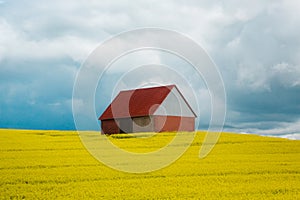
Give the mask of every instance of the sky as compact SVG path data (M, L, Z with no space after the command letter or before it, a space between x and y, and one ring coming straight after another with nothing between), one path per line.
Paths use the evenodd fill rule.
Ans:
M290 138L300 138L300 1L290 0L264 0L242 1L236 0L220 1L216 0L208 1L157 1L105 1L55 0L51 1L35 0L30 1L16 0L0 0L0 128L52 129L64 130L75 129L72 110L72 92L78 70L93 50L106 40L121 32L144 27L155 27L177 31L191 38L203 47L218 68L223 79L227 99L226 103L227 109L224 130L282 136ZM129 64L139 63L135 58L142 59L144 64L148 60L163 64L173 65L179 70L185 64L160 52L145 51L132 57L121 59L107 74L106 80L99 83L100 93L96 95L96 113L100 114L109 102L111 83L117 81ZM194 87L204 124L198 128L205 128L209 120L209 111L203 103L209 101L207 90L201 83L199 87ZM187 72L182 76L190 76Z

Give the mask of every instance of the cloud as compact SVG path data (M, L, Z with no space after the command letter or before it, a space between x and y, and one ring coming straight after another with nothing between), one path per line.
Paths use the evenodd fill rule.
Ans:
M73 128L72 112L71 107L71 99L73 83L77 71L77 67L73 65L68 65L65 60L60 60L55 62L49 62L45 63L41 61L37 62L17 62L2 64L0 70L0 113L1 127L28 128L41 129L45 128L50 129L60 128L65 129Z
M82 62L96 45L93 41L75 36L69 35L65 35L57 38L51 39L42 39L36 40L28 38L18 30L17 30L5 20L0 18L0 31L1 29L0 38L0 42L1 46L0 51L0 61L6 59L36 60L49 59L60 59L65 57L69 57L75 61Z
M300 131L300 120L296 121L290 122L277 122L277 125L270 129L262 130L257 131L261 134L281 135L287 135L287 133L294 134L300 134L299 129Z
M250 2L231 0L225 2L217 0L209 1L144 1L131 3L127 1L85 1L81 0L75 1L13 1L1 1L0 6L0 109L2 126L34 127L66 128L57 116L63 115L67 120L68 127L72 127L72 113L70 109L73 85L77 71L82 63L95 47L108 38L120 32L141 27L160 27L182 32L203 46L208 52L219 68L224 80L228 102L228 108L226 126L240 127L241 131L256 127L261 130L277 128L282 128L282 132L294 132L283 127L292 125L300 119L300 37L299 2L290 0L285 1L255 0ZM208 119L210 115L210 110L207 106L209 99L206 87L184 63L171 56L159 54L148 54L144 52L130 55L117 63L109 72L106 79L99 83L104 95L97 97L97 112L104 108L111 98L110 94L111 84L117 82L124 72L139 64L156 63L171 65L185 78L191 79L191 86L198 95L201 115ZM147 74L138 72L140 79L129 81L125 84L121 85L119 89L148 83ZM149 79L153 82L168 83L176 78L155 75L158 71ZM15 116L21 113L33 122L29 122L25 118L20 121L15 121ZM45 117L52 122L52 126L33 116ZM187 87L182 87L183 92L189 95ZM299 126L293 128L298 130Z
M294 133L296 134L289 134L283 135L279 135L276 137L286 138L292 140L300 140L300 134Z
M277 81L282 85L286 87L299 87L300 85L300 67L295 65L291 65L287 63L284 62L280 63L279 63L272 67L271 78L275 79Z
M229 126L225 128L225 131L234 132L252 133L261 135L265 136L269 136L278 137L296 140L300 139L300 120L295 121L285 122L280 121L266 122L257 122L243 123L239 123L239 125L235 126Z

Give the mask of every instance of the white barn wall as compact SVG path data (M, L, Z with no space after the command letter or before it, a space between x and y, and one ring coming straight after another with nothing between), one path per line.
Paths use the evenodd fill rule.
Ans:
M154 130L154 122L151 116L147 116L143 117L137 117L133 118L133 132L153 132Z
M154 115L161 115L178 116L191 117L195 117L194 114L190 108L184 100L182 96L179 92L175 86L171 91L166 98L154 113Z

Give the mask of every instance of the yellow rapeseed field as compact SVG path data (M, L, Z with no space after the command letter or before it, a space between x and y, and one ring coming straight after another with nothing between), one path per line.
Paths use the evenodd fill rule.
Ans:
M117 171L110 168L101 163L91 156L83 146L76 131L2 130L0 133L0 199L293 199L300 199L300 141L293 141L284 139L241 134L223 133L212 152L205 159L199 159L199 150L205 134L204 132L198 132L192 144L181 158L169 166L154 172L136 174ZM109 137L114 144L128 151L137 152L148 152L164 146L172 139L175 133L160 133L150 138L136 137L132 135L114 135Z

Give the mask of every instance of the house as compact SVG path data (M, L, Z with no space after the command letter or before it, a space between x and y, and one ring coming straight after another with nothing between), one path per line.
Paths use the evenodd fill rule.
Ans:
M184 97L175 85L169 85L167 86L163 86L147 88L142 88L133 90L121 91L98 119L101 120L101 130L102 134L126 133L141 132L155 132L178 131L195 131L195 121L196 115Z

